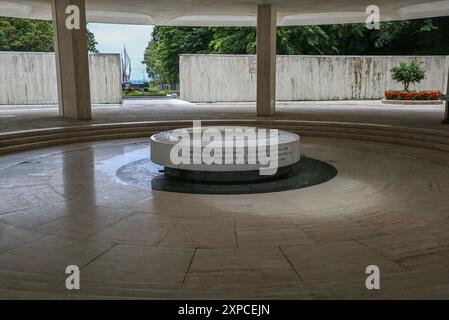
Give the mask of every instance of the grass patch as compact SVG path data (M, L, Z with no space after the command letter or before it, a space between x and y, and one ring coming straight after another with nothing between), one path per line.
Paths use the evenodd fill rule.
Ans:
M136 90L134 91L123 92L123 96L126 97L144 97L149 96L147 97L160 96L165 96L168 94L162 91L155 91L151 90L147 92L141 92Z

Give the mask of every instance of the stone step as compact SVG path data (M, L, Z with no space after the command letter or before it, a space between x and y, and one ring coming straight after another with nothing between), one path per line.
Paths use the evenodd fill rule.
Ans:
M277 128L297 133L303 136L329 137L362 140L389 143L412 146L444 151L449 151L449 132L434 130L397 127L382 125L360 124L329 122L322 122L283 120L210 120L201 122L205 125L221 125L226 124L237 125L260 126L270 128ZM52 128L0 134L0 154L4 154L65 144L100 140L134 138L148 137L157 132L170 129L190 126L192 121L155 121L153 122L127 123L119 123L77 126L64 128Z

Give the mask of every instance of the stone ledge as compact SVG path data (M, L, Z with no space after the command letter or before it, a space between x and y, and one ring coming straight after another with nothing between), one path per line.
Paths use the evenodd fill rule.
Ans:
M382 104L386 104L403 105L438 105L443 103L443 101L441 100L392 100L382 99Z
M449 152L449 132L441 130L423 129L386 125L337 122L281 120L226 119L228 120L206 120L201 123L207 125L247 125L281 129L304 136L314 136L329 137L370 141L412 146ZM177 121L157 121L122 123L94 124L65 127L38 129L0 134L0 155L53 146L80 142L149 137L157 132L190 126L192 122L185 120Z

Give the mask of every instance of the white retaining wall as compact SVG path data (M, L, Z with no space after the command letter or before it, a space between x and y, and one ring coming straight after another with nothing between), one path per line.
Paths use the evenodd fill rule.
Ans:
M449 56L291 56L277 56L277 100L285 101L306 100L339 100L362 99L382 99L385 90L392 89L401 89L402 85L397 83L391 79L390 69L403 61L408 61L414 59L420 62L426 71L426 79L416 86L411 87L420 90L428 89L445 91L449 65ZM180 55L180 81L181 99L193 102L213 102L254 101L256 96L256 57L252 55Z
M17 104L58 104L58 92L56 80L56 63L54 53L3 52L0 52L0 104L12 105ZM122 103L121 78L121 62L119 54L89 54L90 72L91 94L93 103Z

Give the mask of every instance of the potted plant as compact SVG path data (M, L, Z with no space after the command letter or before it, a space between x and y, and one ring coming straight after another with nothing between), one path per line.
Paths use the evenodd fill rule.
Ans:
M394 67L391 69L392 79L397 81L403 84L405 88L401 91L395 90L387 90L385 93L385 99L381 102L389 104L437 104L441 103L441 92L437 90L415 91L416 90L410 91L410 84L420 83L425 78L426 74L419 63L415 61L407 62L401 62L399 66Z

